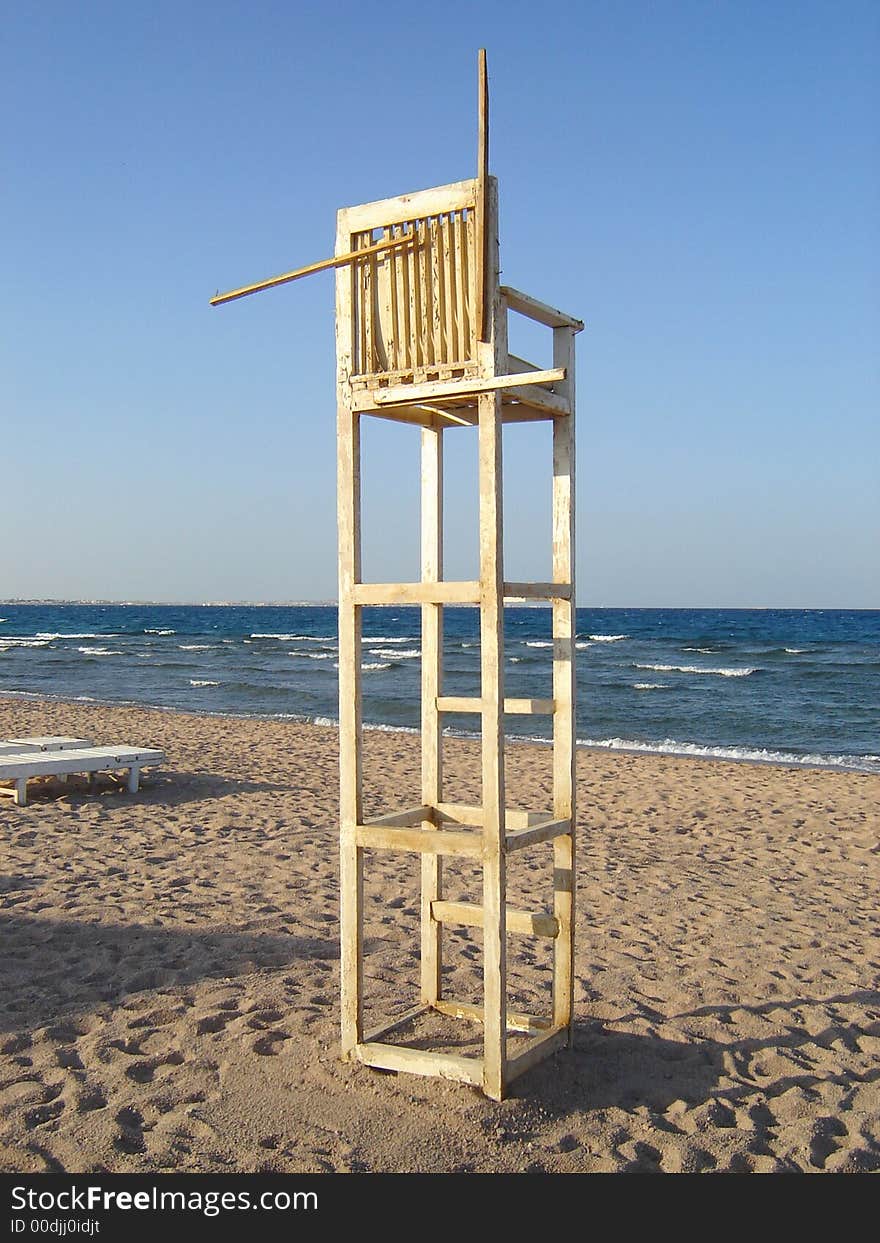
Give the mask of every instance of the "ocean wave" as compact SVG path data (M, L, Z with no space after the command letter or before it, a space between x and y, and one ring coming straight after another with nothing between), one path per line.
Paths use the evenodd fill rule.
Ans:
M190 679L190 686L197 687L220 686L222 682L210 680L206 680Z
M553 641L543 641L533 640L531 641L526 641L524 646L532 648L553 648Z
M714 668L691 666L679 666L664 664L644 664L633 662L633 668L658 672L678 672L690 674L704 674L728 677L742 677L749 676L758 670L754 667L738 668Z
M713 746L668 739L651 742L614 737L600 739L578 738L575 743L582 748L636 753L686 757L711 761L742 762L776 764L792 767L819 768L863 773L880 774L880 754L820 753L799 753L744 746ZM23 691L3 688L0 692L0 698L18 698L38 701L100 703L116 706L136 706L145 710L183 713L194 711L192 707L125 700L100 700L92 696ZM269 712L230 710L207 710L196 708L203 715L222 718L286 720L338 729L338 719L328 716L286 712ZM380 732L418 734L419 728L399 725L365 723L363 728ZM507 735L509 742L549 746L551 740L537 735ZM444 734L451 733L464 737L479 738L478 733L444 729Z
M790 648L786 647L784 651L789 654L806 654L807 649Z
M587 640L585 641L577 641L575 644L576 649L583 650L594 646L594 641Z
M880 755L824 754L804 754L741 746L712 746L667 739L656 742L645 742L620 738L594 739L577 738L577 745L589 748L641 753L758 763L779 764L788 766L838 768L849 771L880 772Z
M322 660L333 659L336 654L335 652L320 652L298 651L295 650L288 652L288 656L299 658L317 660Z
M151 628L144 629L144 634L150 634L162 636L168 636L176 634L175 629Z
M337 644L337 636L315 636L302 634L282 633L253 633L248 637L251 639L263 639L276 640L286 642L297 642L304 641L311 642Z
M179 650L184 651L209 650L213 648L214 644L187 644L185 645L178 645Z
M590 634L586 637L595 642L616 642L628 639L630 636L623 634L614 635Z
M104 639L123 636L117 633L103 633L93 632L71 633L43 632L38 632L35 636L37 639L49 641L61 639Z
M409 635L401 636L375 636L363 635L363 642L367 644L400 644L416 642L418 637ZM334 636L333 642L337 642Z
M122 655L123 653L117 650L107 649L103 647L85 646L81 646L77 649L80 653L92 656L113 656Z
M368 671L387 670L393 667L393 662L363 662L361 665L361 671ZM338 671L340 665L336 662L332 667Z
M18 647L25 648L39 648L48 646L50 639L42 639L18 637L4 638L0 640L0 650L7 650Z
M669 689L669 684L665 683L664 684L650 683L634 683L633 688L637 690L644 691L659 689Z
M413 659L421 656L421 649L399 650L391 650L368 648L369 654L394 660L401 659Z
M712 654L716 649L709 647L699 647L685 646L680 649L687 652L697 652L703 654Z

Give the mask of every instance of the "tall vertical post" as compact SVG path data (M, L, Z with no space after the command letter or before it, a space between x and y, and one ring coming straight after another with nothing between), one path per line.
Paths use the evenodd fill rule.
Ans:
M337 443L338 589L340 801L340 877L341 1043L343 1056L348 1056L363 1037L363 851L356 843L356 827L362 820L361 610L354 602L354 588L361 578L361 511L360 416L350 409L350 377L353 370L354 310L352 266L337 269L336 288L337 399ZM351 250L351 236L339 220L337 227L336 254Z
M560 929L554 943L553 995L554 1027L567 1027L569 1046L573 1037L573 985L576 871L575 866L576 811L575 800L575 660L576 610L574 542L575 534L575 420L574 331L568 327L556 327L553 334L553 366L566 368L565 382L558 389L569 401L571 414L553 420L552 566L553 582L570 584L569 599L555 599L552 604L553 650L553 810L555 819L570 821L569 833L554 840L554 912Z
M504 688L502 398L498 391L478 397L479 513L480 537L482 760L484 983L484 1091L493 1099L501 1099L505 1091L507 1004L505 787L504 752ZM487 188L485 219L485 298L490 308L485 341L477 344L482 373L489 375L501 374L507 363L506 313L502 305L499 288L498 221L497 183L490 177Z
M422 765L422 804L435 808L442 800L442 743L437 699L442 693L443 615L441 604L424 604L421 611L422 684L421 691ZM421 435L421 576L423 582L440 582L443 575L443 432L438 428L424 428ZM442 966L442 923L434 919L431 904L442 897L442 861L438 854L424 853L421 862L421 1001L429 1005L440 999ZM432 821L424 821L422 828L434 829Z
M506 881L503 704L503 588L501 454L501 396L495 393L479 397L479 477L481 616L482 788L484 975L484 1091L497 1100L503 1096L506 1064Z
M340 912L342 1051L347 1055L363 1038L362 984L363 852L356 844L356 825L362 821L361 698L361 610L354 602L354 587L360 578L360 417L343 405L338 410L339 637L340 767Z

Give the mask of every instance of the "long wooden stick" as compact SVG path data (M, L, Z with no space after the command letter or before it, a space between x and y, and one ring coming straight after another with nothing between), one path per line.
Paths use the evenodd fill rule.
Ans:
M478 55L478 143L475 252L475 293L477 328L477 338L481 341L488 340L488 317L486 304L486 276L488 265L486 217L488 193L488 150L489 138L488 89L486 49L481 48Z
M357 250L334 256L257 283L235 289L223 294L218 294L210 299L210 306L220 305L257 292L293 281L307 275L323 270L340 267L361 258L404 245L416 239L414 232L396 237L386 237L376 244Z

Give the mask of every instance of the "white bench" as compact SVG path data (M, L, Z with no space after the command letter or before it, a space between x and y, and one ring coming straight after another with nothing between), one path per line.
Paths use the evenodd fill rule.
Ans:
M132 794L138 791L141 768L158 765L164 762L165 754L161 750L119 746L115 747L94 747L48 752L24 752L0 755L0 781L11 781L15 783L12 789L0 789L0 793L12 796L17 806L26 805L26 787L29 777L62 776L79 773L91 775L100 772L117 772L123 770L128 772L127 790Z
M28 736L0 741L0 756L7 754L17 754L35 752L50 752L66 750L91 748L94 744L90 739L77 738L72 736Z

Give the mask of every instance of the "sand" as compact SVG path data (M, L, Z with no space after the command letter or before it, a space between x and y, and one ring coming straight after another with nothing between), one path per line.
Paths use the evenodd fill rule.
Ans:
M33 788L26 809L0 799L0 1168L6 1171L855 1171L880 1169L880 943L877 918L880 776L585 751L579 755L580 847L575 1047L526 1074L500 1106L468 1087L343 1064L338 1058L337 737L331 728L77 704L2 700L0 737L53 732L162 747L169 760L134 797L106 782L91 795L82 785ZM375 1018L413 1005L417 974L417 870L413 858L370 853L366 977ZM375 732L368 734L367 814L419 801L417 737ZM509 749L510 804L547 806L548 749L519 743ZM526 1005L546 1005L548 969L543 943L512 936L512 996ZM479 999L480 933L463 930L449 937L448 988L457 997ZM516 855L510 900L540 910L551 893L548 849ZM458 801L478 801L478 749L466 740L448 741L449 793ZM450 871L450 896L475 896L472 873ZM460 1021L450 1037L467 1052L479 1029Z

